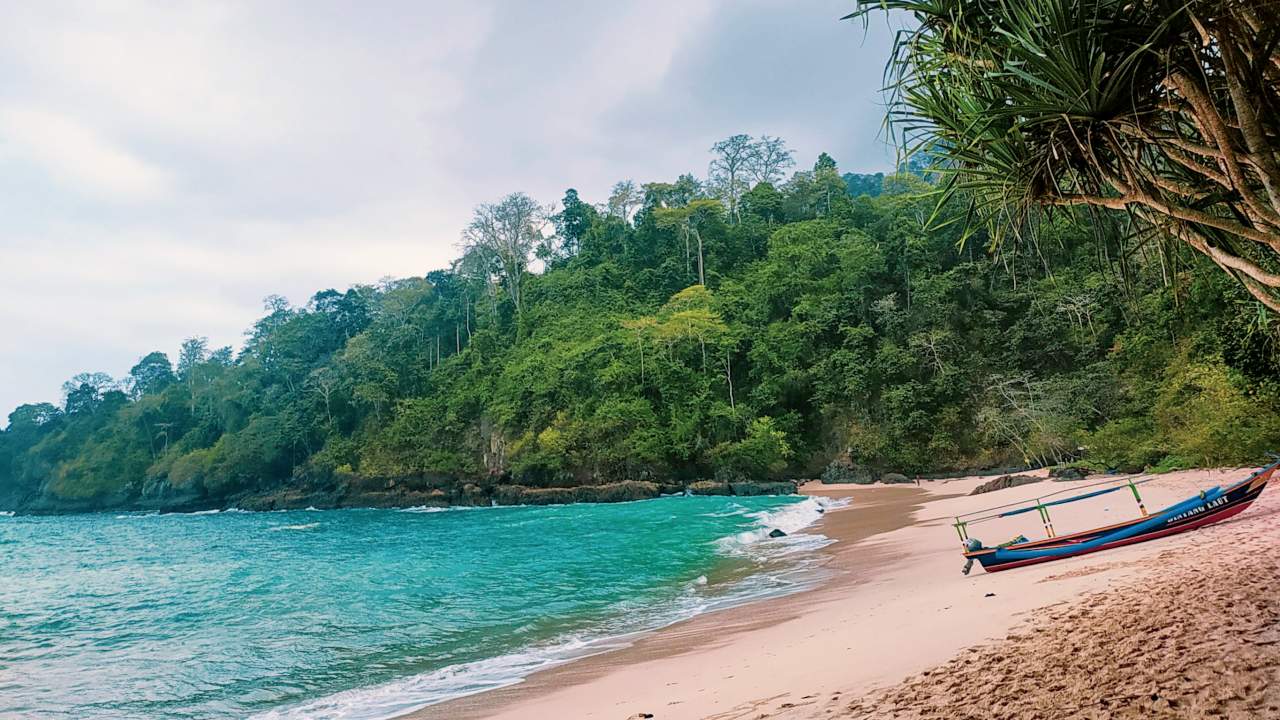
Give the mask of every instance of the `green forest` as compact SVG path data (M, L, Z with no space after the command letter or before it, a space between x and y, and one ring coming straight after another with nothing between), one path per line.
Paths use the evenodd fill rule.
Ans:
M706 180L685 174L672 182L620 183L597 204L570 190L550 208L519 192L478 207L453 266L424 275L319 292L299 306L273 295L239 349L217 348L194 336L174 355L146 351L124 379L89 372L68 380L62 402L21 405L0 434L0 507L20 509L177 508L492 501L503 487L572 488L641 481L676 491L692 483L808 478L868 481L888 472L916 475L984 468L1083 462L1100 469L1136 470L1255 462L1280 445L1280 343L1275 320L1248 291L1184 244L1148 237L1135 243L1132 216L1067 207L998 242L964 221L971 208L957 196L938 204L939 178L915 162L887 175L844 174L826 153L798 171L784 140L737 135L714 145Z

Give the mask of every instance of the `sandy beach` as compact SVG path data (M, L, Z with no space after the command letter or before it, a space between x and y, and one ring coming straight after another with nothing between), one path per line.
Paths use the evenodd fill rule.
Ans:
M1280 492L1272 490L1240 516L1196 531L1083 557L986 575L978 566L966 577L951 519L956 514L1046 495L1080 483L1043 482L969 497L983 477L900 486L806 486L804 492L852 498L848 508L830 513L816 530L839 541L827 549L831 578L813 591L702 616L639 639L627 647L536 674L518 686L424 709L414 718L598 718L612 720L651 716L656 720L715 720L847 718L947 718L1280 717L1280 524ZM1251 469L1172 472L1141 487L1148 508L1157 509L1205 488L1244 477ZM1133 516L1136 506L1128 492L1054 509L1058 532L1104 525ZM1037 515L1031 513L971 530L990 544L1024 533L1032 538L1043 534Z

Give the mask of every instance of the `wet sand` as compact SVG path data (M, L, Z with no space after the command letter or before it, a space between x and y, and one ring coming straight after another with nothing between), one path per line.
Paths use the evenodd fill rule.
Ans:
M414 718L601 718L621 720L650 713L655 720L727 720L847 718L979 718L1280 717L1280 555L1280 492L1273 488L1246 512L1230 520L1189 533L1096 554L989 575L979 569L964 577L951 515L1071 488L1072 483L1038 483L973 497L966 494L983 479L962 479L914 486L805 488L812 492L852 496L851 508L827 514L819 530L840 541L828 549L832 579L813 591L702 616L644 637L631 646L537 674L519 686L425 709ZM1154 510L1186 497L1198 489L1244 477L1249 470L1175 472L1143 486L1144 500ZM1064 506L1054 516L1058 532L1101 525L1134 516L1133 498L1115 492L1096 502ZM990 542L1042 532L1034 512L1013 522L972 532Z

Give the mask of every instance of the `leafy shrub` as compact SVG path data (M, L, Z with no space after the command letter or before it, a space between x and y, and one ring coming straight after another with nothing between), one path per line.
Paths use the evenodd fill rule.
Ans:
M826 484L870 484L874 482L874 475L868 470L860 466L855 465L844 460L836 460L827 465L821 476L821 483Z
M1090 460L1100 463L1106 469L1115 469L1125 472L1140 472L1166 455L1167 451L1159 441L1157 431L1151 419L1144 417L1129 417L1108 422L1085 438L1085 446Z
M784 469L792 452L785 433L777 428L773 418L765 416L754 419L749 425L745 438L739 442L721 444L713 450L713 459L719 468L727 471L735 479L761 480Z
M1188 465L1207 466L1250 463L1261 458L1266 451L1280 447L1280 418L1275 411L1279 399L1264 391L1248 392L1249 387L1239 375L1218 361L1185 364L1179 363L1171 367L1161 391L1155 410L1158 421L1172 451Z

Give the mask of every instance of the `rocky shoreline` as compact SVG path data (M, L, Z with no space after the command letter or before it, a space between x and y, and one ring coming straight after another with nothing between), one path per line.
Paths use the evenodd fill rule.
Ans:
M0 510L29 514L63 514L108 511L184 512L233 508L262 511L315 508L322 509L367 507L382 508L530 505L627 502L677 494L732 496L791 495L807 480L747 481L706 480L680 481L629 480L556 485L539 483L540 478L513 477L505 474L475 478L429 475L388 478L338 472L322 477L309 476L263 484L248 491L220 495L200 485L176 485L163 478L146 480L117 494L86 497L63 497L49 490L22 495L0 496ZM921 481L896 472L878 473L857 476L855 484L915 484ZM572 478L541 479L550 483ZM1077 479L1073 476L1052 479Z
M304 492L290 491L245 497L237 506L249 510L295 509L309 507L420 507L546 505L555 504L628 502L687 492L696 495L729 495L750 496L795 494L797 485L792 481L719 483L702 481L686 485L657 483L646 481L626 481L568 487L533 487L515 484L493 484L487 487L474 483L465 483L450 490L438 487L422 489L404 481L389 481L384 489L354 488L335 496L318 497Z
M536 487L498 482L492 479L467 482L435 477L393 478L350 478L322 486L279 486L223 497L212 497L163 485L132 496L101 498L61 498L45 494L10 500L10 505L1 508L23 514L63 514L105 511L139 511L184 512L233 508L254 511L351 508L466 507L630 502L677 494L736 496L785 495L797 493L797 483L793 481L753 481L735 482L697 481L685 484L644 481L625 481L562 487Z

